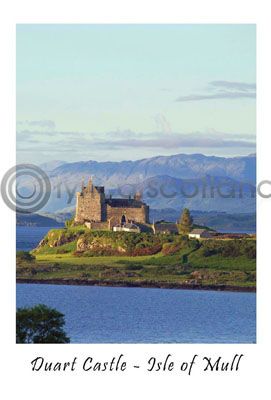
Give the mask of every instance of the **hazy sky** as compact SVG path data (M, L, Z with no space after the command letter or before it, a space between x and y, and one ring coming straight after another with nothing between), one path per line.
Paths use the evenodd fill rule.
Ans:
M54 160L76 161L85 160L113 160L136 159L159 155L183 153L199 153L217 155L243 155L255 152L256 88L256 30L254 25L17 25L17 146L18 162L31 162L38 163Z

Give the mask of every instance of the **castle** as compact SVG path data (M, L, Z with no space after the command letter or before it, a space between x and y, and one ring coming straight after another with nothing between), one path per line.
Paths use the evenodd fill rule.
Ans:
M81 192L77 192L76 197L76 206L75 223L86 224L91 229L113 229L114 226L123 225L130 223L149 223L149 206L142 201L140 193L136 193L134 197L126 199L122 198L105 197L104 186L94 186L91 178L88 182L87 186L82 185Z

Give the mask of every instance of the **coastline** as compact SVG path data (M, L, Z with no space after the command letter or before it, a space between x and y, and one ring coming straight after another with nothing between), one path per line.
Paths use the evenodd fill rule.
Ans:
M23 284L44 284L63 285L92 286L115 287L128 287L151 288L163 289L194 290L223 291L238 292L247 292L256 293L256 286L247 287L228 285L210 285L188 284L173 283L159 282L148 281L142 282L138 282L110 280L105 281L97 280L75 279L41 279L17 278L15 283Z

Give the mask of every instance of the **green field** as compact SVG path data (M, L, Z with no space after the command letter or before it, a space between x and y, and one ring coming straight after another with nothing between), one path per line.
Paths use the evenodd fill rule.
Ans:
M254 239L229 240L208 240L202 241L192 240L180 235L161 235L103 232L91 232L76 226L76 228L53 230L49 232L41 247L32 252L35 258L31 261L18 258L17 267L17 278L21 281L40 281L44 280L49 281L72 280L76 283L105 284L129 284L159 286L173 285L210 286L220 287L224 285L243 288L254 288L256 284L256 243ZM78 243L81 243L83 250L78 252ZM145 255L134 255L143 253Z

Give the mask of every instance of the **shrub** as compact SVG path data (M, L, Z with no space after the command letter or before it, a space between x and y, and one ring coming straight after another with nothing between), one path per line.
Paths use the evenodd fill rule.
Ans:
M256 242L254 241L248 241L244 244L243 248L243 252L246 257L250 259L256 259Z
M162 249L162 248L161 244L158 244L158 245L150 247L138 248L136 248L131 251L130 251L128 255L133 256L140 256L151 255L159 253Z
M236 240L232 241L229 241L225 242L221 248L221 252L222 256L227 257L237 257L241 255L240 243Z
M236 257L245 256L250 259L256 259L256 242L254 241L245 239L241 240L236 239L234 240L227 240L219 241L209 240L202 243L203 248L202 252L203 256L207 257L220 254L223 257Z
M35 260L35 256L26 251L18 251L16 254L16 261L19 262L23 262L23 261L27 262L31 262Z
M61 248L56 250L56 254L64 254L69 253L69 250L64 248Z
M142 270L144 267L141 265L133 264L131 264L127 266L126 269L131 271L135 271Z
M200 246L200 242L196 239L191 239L193 240L189 240L188 243L189 248L194 249L192 250L197 250Z
M218 254L218 250L214 248L213 249L209 248L204 248L202 253L204 257L207 257Z
M162 249L162 253L164 256L171 255L175 254L179 252L181 248L181 243L174 243L172 244L164 244L163 248Z
M72 226L73 226L74 222L74 217L73 217L70 219L65 221L65 227L68 228Z

